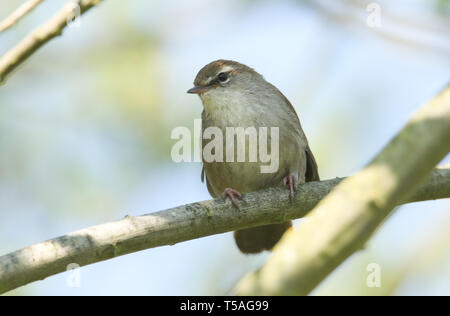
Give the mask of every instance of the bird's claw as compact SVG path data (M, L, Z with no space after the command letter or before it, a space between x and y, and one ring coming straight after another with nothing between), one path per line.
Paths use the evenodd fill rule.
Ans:
M293 199L295 195L297 183L296 184L296 179L291 175L289 175L283 178L283 182L285 186L289 186L290 194L290 199Z
M230 188L226 188L222 194L222 196L224 199L228 198L230 199L232 204L235 208L239 209L239 207L235 198L236 197L241 200L242 200L242 196L241 193L236 190Z

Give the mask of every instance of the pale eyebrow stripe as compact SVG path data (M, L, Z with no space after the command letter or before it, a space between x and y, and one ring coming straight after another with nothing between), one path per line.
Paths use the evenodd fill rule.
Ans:
M235 69L232 67L227 65L227 66L222 67L218 73L218 74L222 72L227 72L232 71Z
M212 81L216 79L217 75L223 72L230 72L236 70L233 67L229 66L223 66L220 70L215 76L211 77L211 76L207 78L206 83L206 84L210 84Z

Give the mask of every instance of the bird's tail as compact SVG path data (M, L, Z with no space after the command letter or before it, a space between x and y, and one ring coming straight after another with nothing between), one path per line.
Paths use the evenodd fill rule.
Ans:
M253 254L261 252L265 250L271 250L275 245L279 241L286 230L292 227L292 222L291 221L278 224L274 224L262 226L255 227L234 232L234 237L237 245L241 252L248 254Z

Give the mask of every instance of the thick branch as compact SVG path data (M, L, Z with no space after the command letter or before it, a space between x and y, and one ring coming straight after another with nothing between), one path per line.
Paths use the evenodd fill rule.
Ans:
M416 187L429 173L433 168L450 150L450 86L415 114L406 126L366 168L341 183L308 215L308 219L298 229L287 232L276 247L272 256L260 270L243 278L236 288L236 294L269 295L307 295L330 273L341 263L352 254L362 248L376 229L391 212L394 206L408 198Z
M4 20L0 23L0 32L2 32L10 28L14 25L21 19L30 12L42 2L44 0L29 0L23 4Z
M59 35L61 35L65 27L73 20L77 13L83 14L84 13L102 1L103 0L79 0L75 2L71 1L66 3L61 10L56 13L50 20L34 30L15 46L3 55L0 59L0 83L3 83L8 75L27 59L31 55L42 46L49 41Z
M244 201L240 210L234 209L229 202L218 199L190 204L138 217L126 217L119 221L104 224L85 229L27 247L21 250L0 257L0 294L18 287L64 271L69 264L74 263L82 266L153 247L163 246L206 236L259 225L277 223L302 217L310 210L343 179L335 179L301 185L294 199L290 201L287 190L280 188L273 188L244 195ZM450 168L435 170L424 184L417 189L415 194L409 198L407 202L446 198L450 197ZM346 214L347 210L342 210L342 215Z

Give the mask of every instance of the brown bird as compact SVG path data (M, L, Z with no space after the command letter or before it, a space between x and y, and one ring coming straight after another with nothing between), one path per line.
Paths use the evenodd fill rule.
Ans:
M260 158L255 162L248 161L238 162L236 152L233 160L213 161L203 161L202 182L206 176L207 188L212 197L220 197L229 198L235 207L239 208L237 199L242 199L241 194L275 186L288 186L292 198L298 184L310 181L319 181L319 176L316 161L311 151L297 115L293 107L286 97L274 86L266 81L261 75L248 66L229 60L218 60L208 64L201 69L195 78L194 86L188 93L199 94L204 107L202 115L202 132L211 127L216 127L226 135L226 127L253 127L257 129L263 127L277 127L279 132L278 147L278 168L273 172L261 172L261 166L267 165L267 161L262 162ZM271 250L280 239L285 231L293 225L290 221L280 224L268 225L241 230L234 232L235 241L239 249L244 253L258 253L264 250ZM271 145L273 135L267 135L268 150L276 149ZM202 149L210 141L203 138ZM247 153L250 145L245 141L245 148ZM227 149L225 142L223 142L223 154Z

